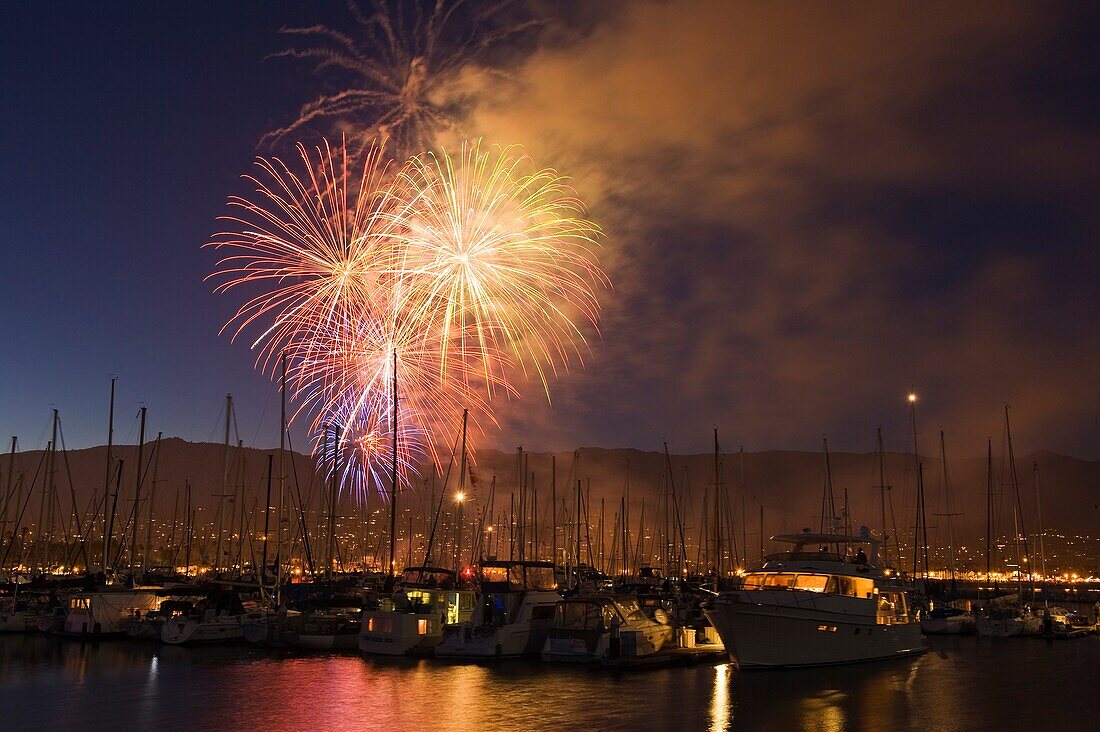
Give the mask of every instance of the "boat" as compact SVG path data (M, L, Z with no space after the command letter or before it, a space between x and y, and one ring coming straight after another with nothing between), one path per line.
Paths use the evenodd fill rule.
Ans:
M1079 611L1058 607L1049 607L1051 637L1059 639L1068 639L1086 636L1096 631L1097 626L1087 615Z
M943 430L939 432L943 490L946 510L942 515L946 518L947 530L950 583L947 595L948 602L938 603L929 597L927 609L922 608L919 614L921 630L927 635L946 635L973 634L976 630L976 622L974 614L951 603L957 601L956 553L952 518L959 514L953 511L944 434ZM928 593L930 585L927 580L922 583L924 591Z
M90 591L80 590L70 592L62 598L63 606L52 618L42 619L47 623L39 622L40 629L47 625L46 632L52 632L72 637L89 637L100 638L125 635L126 625L135 618L156 610L161 603L157 593L158 588L132 589L117 587L105 587Z
M430 655L443 640L444 626L457 624L470 619L473 610L474 591L457 589L455 573L450 570L434 567L407 567L403 572L400 586L391 597L382 599L376 607L365 608L361 617L358 638L358 647L362 653L384 655Z
M282 634L282 641L288 646L304 650L325 650L354 649L358 647L361 623L360 609L349 609L343 611L333 610L317 613L303 613L287 621L285 629Z
M739 589L725 591L703 605L704 613L717 629L732 663L743 669L817 666L898 658L926 652L919 624L911 613L906 589L894 581L893 573L876 566L880 542L863 526L857 536L809 532L774 536L772 540L793 545L789 552L768 555L760 568L746 574ZM847 552L856 544L870 547L869 559L860 550L854 558Z
M161 597L158 607L142 615L137 614L123 622L123 629L128 637L138 640L160 640L163 626L168 619L185 617L195 610L195 603L207 596L205 592L193 589L173 589L158 593Z
M488 560L480 565L480 593L471 618L452 629L444 638L434 653L437 657L467 659L497 659L536 656L541 652L553 621L556 605L562 598L558 592L553 562L537 561L506 561Z
M965 610L947 605L942 605L929 610L920 612L919 619L921 630L925 635L947 635L972 634L976 632L976 621L973 614Z
M1005 598L998 598L991 605L984 614L979 615L976 619L976 629L978 634L985 637L1008 637L1037 636L1042 634L1044 625L1043 618L1026 607L1013 603Z
M172 645L203 643L234 642L244 638L243 626L249 617L236 591L221 590L212 592L187 612L176 617L167 618L161 628L161 642Z
M30 595L30 600L26 593L8 598L0 598L0 633L14 633L33 632L38 630L39 619L42 614L41 607L36 595Z
M666 611L659 608L647 615L633 598L603 596L580 596L559 600L555 607L553 624L549 631L540 655L543 662L563 662L586 663L624 656L637 657L652 655L675 643L676 629Z

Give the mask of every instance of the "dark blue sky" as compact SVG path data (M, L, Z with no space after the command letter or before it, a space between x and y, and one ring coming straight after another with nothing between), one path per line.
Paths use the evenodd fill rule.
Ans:
M0 364L2 429L20 435L27 447L40 445L51 405L60 407L69 445L95 444L105 439L109 374L118 375L119 436L136 439L134 416L141 401L150 408L150 430L205 440L220 433L216 425L226 391L237 394L242 437L250 442L271 387L252 370L247 350L216 336L231 303L213 296L203 278L211 268L212 253L198 249L212 232L228 193L239 189L238 177L250 165L258 140L274 118L294 110L302 97L287 88L304 81L302 71L262 58L286 45L277 32L282 23L296 20L289 4L264 2L86 3L5 3L0 12L0 91L6 111L0 117L0 222L5 269L0 301L7 316L5 357Z
M541 161L570 172L608 233L606 265L615 283L587 370L556 383L554 410L538 404L537 391L504 409L499 447L594 445L704 449L711 425L752 448L816 447L824 433L841 448L870 450L875 426L885 423L897 447L905 445L903 392L917 384L929 422L966 437L960 453L979 454L1006 401L1018 408L1027 446L1100 456L1097 229L1097 14L1086 5L1036 4L1009 11L941 5L924 12L760 8L696 0L688 3L612 5L516 56L510 80L476 88L469 125L497 140L524 142ZM318 81L301 65L263 57L288 46L281 25L348 24L342 3L257 2L5 3L0 8L0 244L3 248L0 427L30 449L45 444L51 405L60 408L69 447L103 443L110 374L119 376L117 440L134 441L138 406L150 407L150 432L217 441L224 393L235 393L242 440L265 446L276 438L277 396L245 348L217 334L235 304L204 283L215 255L200 249L257 151L258 140L316 94Z

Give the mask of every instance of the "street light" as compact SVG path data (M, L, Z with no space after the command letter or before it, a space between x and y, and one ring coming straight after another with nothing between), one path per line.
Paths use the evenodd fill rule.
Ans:
M456 517L454 555L454 569L457 578L461 568L460 566L462 557L461 550L462 535L463 505L466 495L461 491L456 491L454 495L454 499L457 506Z

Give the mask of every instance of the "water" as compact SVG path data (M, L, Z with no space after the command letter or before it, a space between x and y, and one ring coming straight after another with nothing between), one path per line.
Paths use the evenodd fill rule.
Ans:
M613 730L831 730L1090 729L1100 714L1100 638L1065 641L1032 639L932 638L932 652L914 659L799 671L740 673L724 663L616 674L600 668L580 668L512 662L489 665L461 665L427 660L371 659L352 654L297 655L245 646L186 648L118 641L87 645L45 636L0 636L0 729L5 730L254 730L515 730L560 729Z

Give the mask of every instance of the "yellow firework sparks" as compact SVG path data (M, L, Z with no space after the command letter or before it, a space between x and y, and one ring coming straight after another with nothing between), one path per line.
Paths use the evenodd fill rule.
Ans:
M279 353L288 355L290 381L300 405L295 417L308 412L318 448L324 425L339 428L343 437L335 451L348 458L342 473L355 485L370 485L388 439L390 446L395 353L401 407L398 429L403 477L424 454L439 462L439 449L455 431L464 409L470 409L475 435L493 421L492 398L516 395L515 376L536 374L549 399L549 376L583 358L586 322L594 331L599 317L598 291L609 284L597 261L599 228L585 217L583 206L563 178L550 169L535 169L519 148L485 148L477 143L464 145L457 156L427 154L410 160L398 172L386 161L381 146L371 146L360 161L342 148L299 149L301 171L276 160L258 160L255 197L229 199L236 214L222 219L233 225L209 244L228 251L215 270L218 293L244 288L251 293L225 327L236 338L249 329L260 369L269 372Z
M584 209L563 176L550 169L527 171L531 164L519 147L484 147L479 142L464 144L457 156L428 153L412 159L401 173L403 197L412 202L406 215L404 245L391 251L389 270L407 284L407 306L415 320L441 336L443 368L453 358L469 366L477 363L488 388L502 381L504 363L496 354L511 354L524 371L533 370L545 389L549 375L575 358L582 362L585 337L578 320L597 325L599 314L597 290L608 283L596 256L599 228L584 217Z

